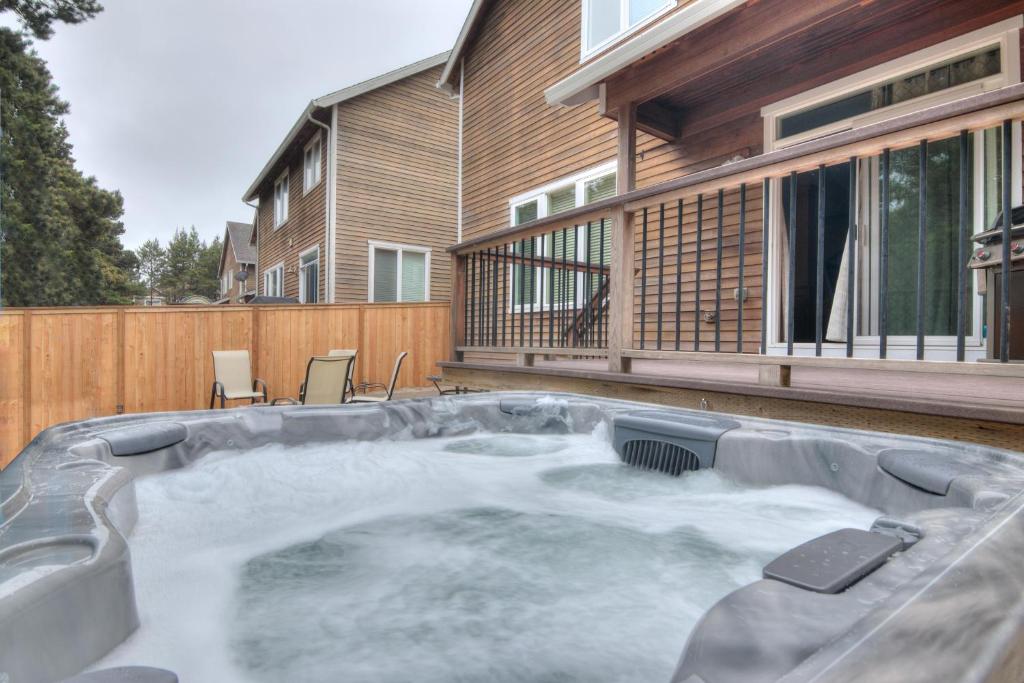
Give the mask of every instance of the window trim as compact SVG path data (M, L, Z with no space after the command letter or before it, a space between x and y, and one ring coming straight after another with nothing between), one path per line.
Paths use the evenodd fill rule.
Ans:
M574 175L562 178L514 197L509 202L509 226L516 226L515 213L518 208L536 201L538 206L537 213L538 219L550 217L549 195L570 186L575 186L576 200L576 207L586 206L586 184L591 181L617 173L617 162L613 160L588 169ZM550 309L545 292L545 279L541 276L538 280L539 285L534 305L536 311L545 311ZM583 235L587 225L576 226L576 260L585 260L585 249ZM530 302L515 303L514 297L509 297L508 310L513 313L529 311ZM576 296L578 306L581 302L579 300L582 293L582 273L577 273ZM546 240L541 240L536 257L547 256ZM509 274L506 286L512 288L513 268ZM563 306L556 304L553 310L560 310ZM537 270L544 271L538 264ZM518 242L511 245L514 249Z
M263 286L265 296L284 297L284 261L281 261L270 268L264 271ZM279 278L278 283L279 289L278 293L272 294L269 291L268 277L275 272L279 272Z
M310 141L303 147L303 197L317 187L322 182L322 176L321 167L323 162L322 147L322 133L318 130ZM316 148L317 154L317 163L315 167L315 181L311 184L307 185L306 163L306 155L312 148Z
M620 30L593 46L588 46L588 36L591 0L581 0L582 6L580 40L581 47L580 54L580 63L582 64L627 37L637 32L678 7L678 0L665 0L662 7L632 26L628 25L629 0L618 0L620 7Z
M319 291L320 293L320 245L318 244L299 253L298 258L299 299L299 303L303 304L320 302ZM317 302L306 302L306 295L303 258L312 253L316 253L316 258L313 262L317 263Z
M841 131L852 129L945 102L955 100L976 92L983 92L1021 82L1020 45L1020 29L1024 27L1024 15L1014 17L942 42L763 107L761 111L764 125L764 149L766 153ZM999 74L913 99L861 115L841 120L786 138L778 138L778 123L781 118L840 98L977 50L1000 46L1001 69Z
M273 229L276 230L286 224L289 218L290 200L290 169L285 169L274 182L272 207L273 213ZM278 187L285 181L288 187L284 203L283 217L278 223L278 213L277 209L278 205Z
M431 260L432 248L423 246L386 242L374 240L368 240L368 303L392 303L405 304L430 302ZM374 289L375 263L375 253L377 249L397 252L397 265L396 272L398 280L396 284L396 302L376 302ZM424 293L424 298L422 302L402 301L402 256L405 251L425 254Z

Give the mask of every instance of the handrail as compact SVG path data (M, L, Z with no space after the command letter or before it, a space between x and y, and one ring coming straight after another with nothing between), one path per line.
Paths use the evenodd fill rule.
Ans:
M639 208L640 203L655 197L671 199L685 192L689 194L710 186L721 187L726 180L731 185L766 176L813 168L819 164L891 148L914 144L920 139L955 134L962 130L986 128L1006 119L1024 117L1024 84L1015 84L984 93L963 98L878 122L694 173L529 222L503 229L447 247L449 253L462 254L487 246L494 246L541 234L555 226L580 225L608 218L613 210L625 205L631 211ZM878 149L865 150L862 145L874 141L879 143Z

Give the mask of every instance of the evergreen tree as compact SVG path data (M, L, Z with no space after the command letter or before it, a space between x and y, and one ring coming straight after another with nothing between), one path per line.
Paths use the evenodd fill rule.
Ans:
M4 124L0 141L0 295L0 304L20 306L129 303L139 289L135 273L137 259L121 245L123 204L120 194L100 189L93 178L87 178L76 170L62 117L68 112L68 104L60 99L45 63L31 50L31 44L22 34L0 27L0 119ZM75 23L95 15L101 8L94 0L0 0L0 12L15 11L24 25L38 37L49 37L54 20Z
M135 253L139 264L138 270L140 279L146 290L146 294L151 298L154 296L164 270L166 255L157 238L145 241Z
M160 280L160 288L170 304L182 301L187 295L197 293L197 266L203 245L194 226L189 231L182 228L176 230L165 251L165 261Z
M216 237L210 244L204 244L197 263L197 279L195 292L213 300L219 298L220 286L218 274L223 247L220 237Z

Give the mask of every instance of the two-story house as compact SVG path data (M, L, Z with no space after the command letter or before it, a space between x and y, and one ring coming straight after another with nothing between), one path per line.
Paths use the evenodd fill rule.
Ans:
M450 295L450 260L444 249L457 241L458 101L435 87L448 56L444 53L311 101L243 196L244 201L258 204L254 238L258 251L256 285L261 296L297 298L301 303L350 303L446 300Z
M929 415L930 427L942 431L945 417L1011 420L998 406L1019 391L1020 366L1007 362L1024 354L1024 273L1024 227L1012 228L999 217L1021 203L1021 120L1024 116L1021 37L1024 2L913 0L475 0L440 79L441 88L461 96L461 245L454 250L459 284L453 304L453 379L511 387L528 375L563 378L557 388L580 389L566 379L674 388L677 401L747 411L766 405L748 396L794 399L790 380L801 385L801 397L832 404L885 407ZM499 353L519 361L517 369L494 370Z
M228 221L226 225L218 274L220 284L219 293L220 297L216 303L229 304L239 304L248 302L256 294L256 266L257 256L255 246L252 240L253 224ZM239 277L244 271L245 277Z

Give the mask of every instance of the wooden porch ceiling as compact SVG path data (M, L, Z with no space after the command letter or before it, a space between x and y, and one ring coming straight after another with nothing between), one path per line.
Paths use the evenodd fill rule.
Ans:
M615 119L620 107L632 102L638 103L637 128L671 141L732 121L759 115L760 107L939 42L1023 13L1024 0L832 0L798 3L763 0L753 1L631 65L607 81L603 112Z

